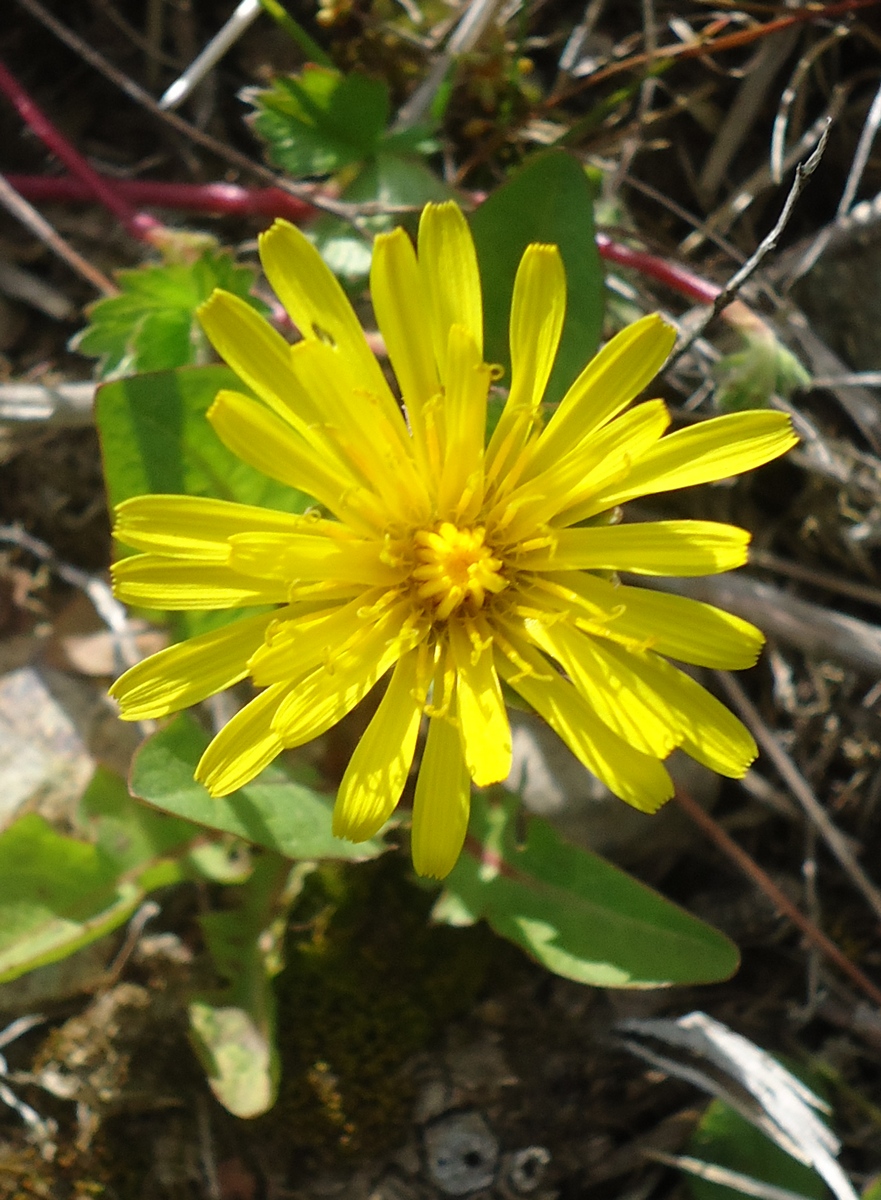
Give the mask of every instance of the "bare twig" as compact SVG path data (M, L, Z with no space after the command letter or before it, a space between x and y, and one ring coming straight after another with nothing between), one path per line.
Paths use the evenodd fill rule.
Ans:
M43 384L17 383L0 384L0 422L37 422L56 425L71 426L87 425L92 422L95 391L95 384L90 382L72 383L63 383L53 386Z
M723 309L734 300L739 290L758 268L764 259L775 247L807 182L819 164L825 149L828 132L828 125L816 148L807 160L796 168L794 179L779 217L773 228L762 240L754 253L735 273L717 295L709 312L690 332L677 348L668 367L678 360L705 332L707 328Z
M758 1200L806 1200L802 1194L763 1181L742 1173L686 1155L675 1155L660 1151L647 1149L642 1151L646 1158L675 1168L704 1180L730 1189L742 1195L754 1197Z
M850 212L881 122L881 86L880 84L867 115L833 222L820 231L794 269L788 280L790 285L807 273L819 259L831 240L835 225L845 219Z
M682 241L680 249L683 254L693 254L713 232L725 234L743 213L752 205L759 195L775 184L770 165L764 164L746 179L733 196L706 218L703 228L695 230ZM817 117L785 155L782 166L784 172L798 164L803 157L812 153L832 123L838 120L852 87L851 83L839 83L834 86L826 110Z
M761 716L739 683L728 672L716 672L717 676L732 703L755 737L759 745L768 756L828 848L855 887L863 897L877 918L881 921L881 893L857 861L846 839L831 820L809 784ZM881 990L876 989L876 999L881 1001Z
M0 175L0 203L36 237L93 287L105 295L115 295L119 290L112 281L70 246L42 215L17 193L4 176Z
M178 108L225 54L246 31L261 12L260 0L241 0L228 20L181 75L169 86L159 100L159 106L166 111Z
M826 51L849 33L847 25L838 25L829 35L808 49L800 58L781 97L772 132L770 152L770 165L771 181L779 187L783 180L786 136L791 109L806 76L813 65Z
M312 204L317 208L347 220L363 229L363 217L372 212L389 210L386 205L353 205L338 201L325 194L317 193L309 184L298 184L279 175L218 139L211 136L174 113L163 110L153 96L118 69L102 55L51 14L39 0L17 0L18 4L87 62L117 86L137 104L143 107L179 133L239 169Z
M835 964L862 992L876 1004L881 1004L881 990L819 929L809 920L767 874L696 801L681 789L676 789L675 801L716 846L761 890L781 915L789 919L800 931L830 962Z
M450 68L458 57L472 48L489 25L497 10L500 0L470 0L456 28L450 37L445 49L436 59L430 68L426 77L400 110L393 127L394 131L403 131L417 124L427 113Z
M57 576L85 593L99 616L114 635L116 648L125 667L134 665L142 659L130 630L126 608L113 596L110 586L103 580L59 559L50 546L16 526L0 526L0 543L14 545L31 554L49 567Z

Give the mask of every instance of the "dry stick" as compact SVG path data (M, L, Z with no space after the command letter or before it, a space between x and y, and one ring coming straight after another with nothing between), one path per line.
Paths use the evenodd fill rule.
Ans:
M119 290L110 279L86 260L64 240L41 214L12 188L4 176L0 175L0 203L50 249L67 263L70 267L104 295L117 295Z
M540 112L552 109L583 90L622 73L654 65L661 61L707 57L719 52L741 47L797 24L834 17L880 4L881 0L841 0L837 3L803 8L761 25L714 37L705 35L692 42L659 47L653 58L647 51L610 64L560 91L553 91L539 106ZM713 28L717 28L720 23L714 22Z
M142 659L132 635L125 606L113 596L111 588L100 578L59 559L50 546L29 534L18 526L0 526L0 543L17 546L47 565L57 576L83 592L91 602L97 613L114 635L116 647L125 666L133 666Z
M382 205L350 205L315 192L310 185L301 185L288 180L207 134L174 113L163 110L151 94L137 84L66 26L55 18L38 0L17 0L18 4L87 62L122 90L136 103L145 108L175 130L232 165L312 204L317 208L347 220L361 228L361 217L371 212L394 210Z
M693 798L678 788L674 799L715 845L768 897L779 913L789 919L822 954L852 980L855 985L876 1004L881 1006L881 990L819 929L812 923L766 873Z
M831 852L876 916L881 920L881 893L860 866L842 834L831 820L810 786L793 761L780 744L742 688L728 672L715 672L731 701L779 773Z
M1 60L0 63L0 90L13 105L23 121L53 154L61 160L71 173L89 189L94 197L117 218L130 235L141 241L151 242L154 235L162 229L161 223L149 214L137 212L110 187L43 112Z
M755 201L759 194L774 185L770 166L766 165L755 170L730 197L705 219L704 228L695 230L684 238L679 249L684 254L693 254L707 239L711 232L725 234ZM852 89L852 83L836 83L833 88L826 110L805 129L796 143L787 151L782 164L786 171L797 164L799 159L813 151L831 124L838 120Z
M794 179L777 222L750 257L735 273L715 298L708 313L678 346L668 364L668 368L678 361L697 340L702 337L710 323L734 300L738 291L756 270L767 255L774 249L809 178L818 166L824 152L828 135L828 126L814 151L804 163L797 166Z
M791 110L806 76L817 61L829 48L846 36L850 32L847 26L839 25L826 37L807 50L800 58L781 96L772 131L770 151L770 171L772 183L779 186L783 181L786 136Z
M852 206L881 122L881 86L878 87L862 130L834 220L822 230L798 263L788 280L790 286L809 271L823 253L830 241L836 224L846 218Z

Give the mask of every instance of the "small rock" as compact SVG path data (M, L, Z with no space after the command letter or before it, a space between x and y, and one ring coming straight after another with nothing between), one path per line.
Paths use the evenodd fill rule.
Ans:
M499 1154L498 1142L481 1115L475 1112L453 1114L436 1120L424 1130L424 1140L428 1174L437 1187L447 1195L460 1196L491 1186L495 1178Z

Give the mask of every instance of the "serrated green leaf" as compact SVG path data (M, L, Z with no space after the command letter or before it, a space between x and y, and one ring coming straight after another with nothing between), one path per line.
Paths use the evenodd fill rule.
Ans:
M188 715L183 714L144 744L135 758L130 783L133 793L157 807L210 828L222 830L293 859L344 859L362 861L376 857L386 849L378 837L357 845L334 837L331 831L332 799L313 790L311 775L293 765L276 763L265 770L255 781L227 797L213 798L192 776L209 739Z
M94 845L56 833L43 818L33 813L22 817L0 835L0 982L11 980L35 968L64 958L83 946L102 937L124 922L141 902L147 890L167 885L180 878L180 868L169 859L150 864L140 876L119 881L118 863Z
M435 909L435 918L462 926L484 917L496 932L512 941L556 974L595 986L637 988L713 981L728 978L738 966L738 950L726 937L601 858L562 841L549 824L535 817L529 820L525 845L516 845L517 798L500 791L492 802L478 795L473 806L469 840Z
M370 157L375 151L389 117L390 101L387 85L358 73L345 75L331 68L309 65L300 75L277 78L270 89L248 91L247 97L257 110L252 120L255 131L266 141L270 160L291 175L299 177L327 175Z
M532 242L551 243L559 246L566 272L568 293L566 317L559 351L546 393L546 402L557 403L597 349L601 332L604 303L603 270L595 242L591 186L579 161L562 150L535 155L476 210L470 221L477 249L484 295L485 358L505 366L505 383L510 382L510 358L508 346L508 325L515 275L524 249Z
M266 312L266 307L250 293L256 276L252 268L236 264L228 252L208 249L193 263L174 262L161 265L149 265L117 273L122 294L97 301L89 311L90 323L70 344L81 353L99 358L98 378L108 379L136 373L168 369L209 361L210 347L195 317L196 310L218 286L239 295L259 311Z

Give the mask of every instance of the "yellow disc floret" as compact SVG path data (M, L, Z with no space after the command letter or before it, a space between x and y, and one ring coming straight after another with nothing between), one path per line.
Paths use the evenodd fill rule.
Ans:
M484 606L486 595L500 593L508 584L501 573L503 564L485 543L485 530L479 527L461 529L449 522L443 522L435 529L417 531L413 539L414 555L416 564L411 573L418 599L429 607L435 620L445 620L463 605L470 614L476 612Z

